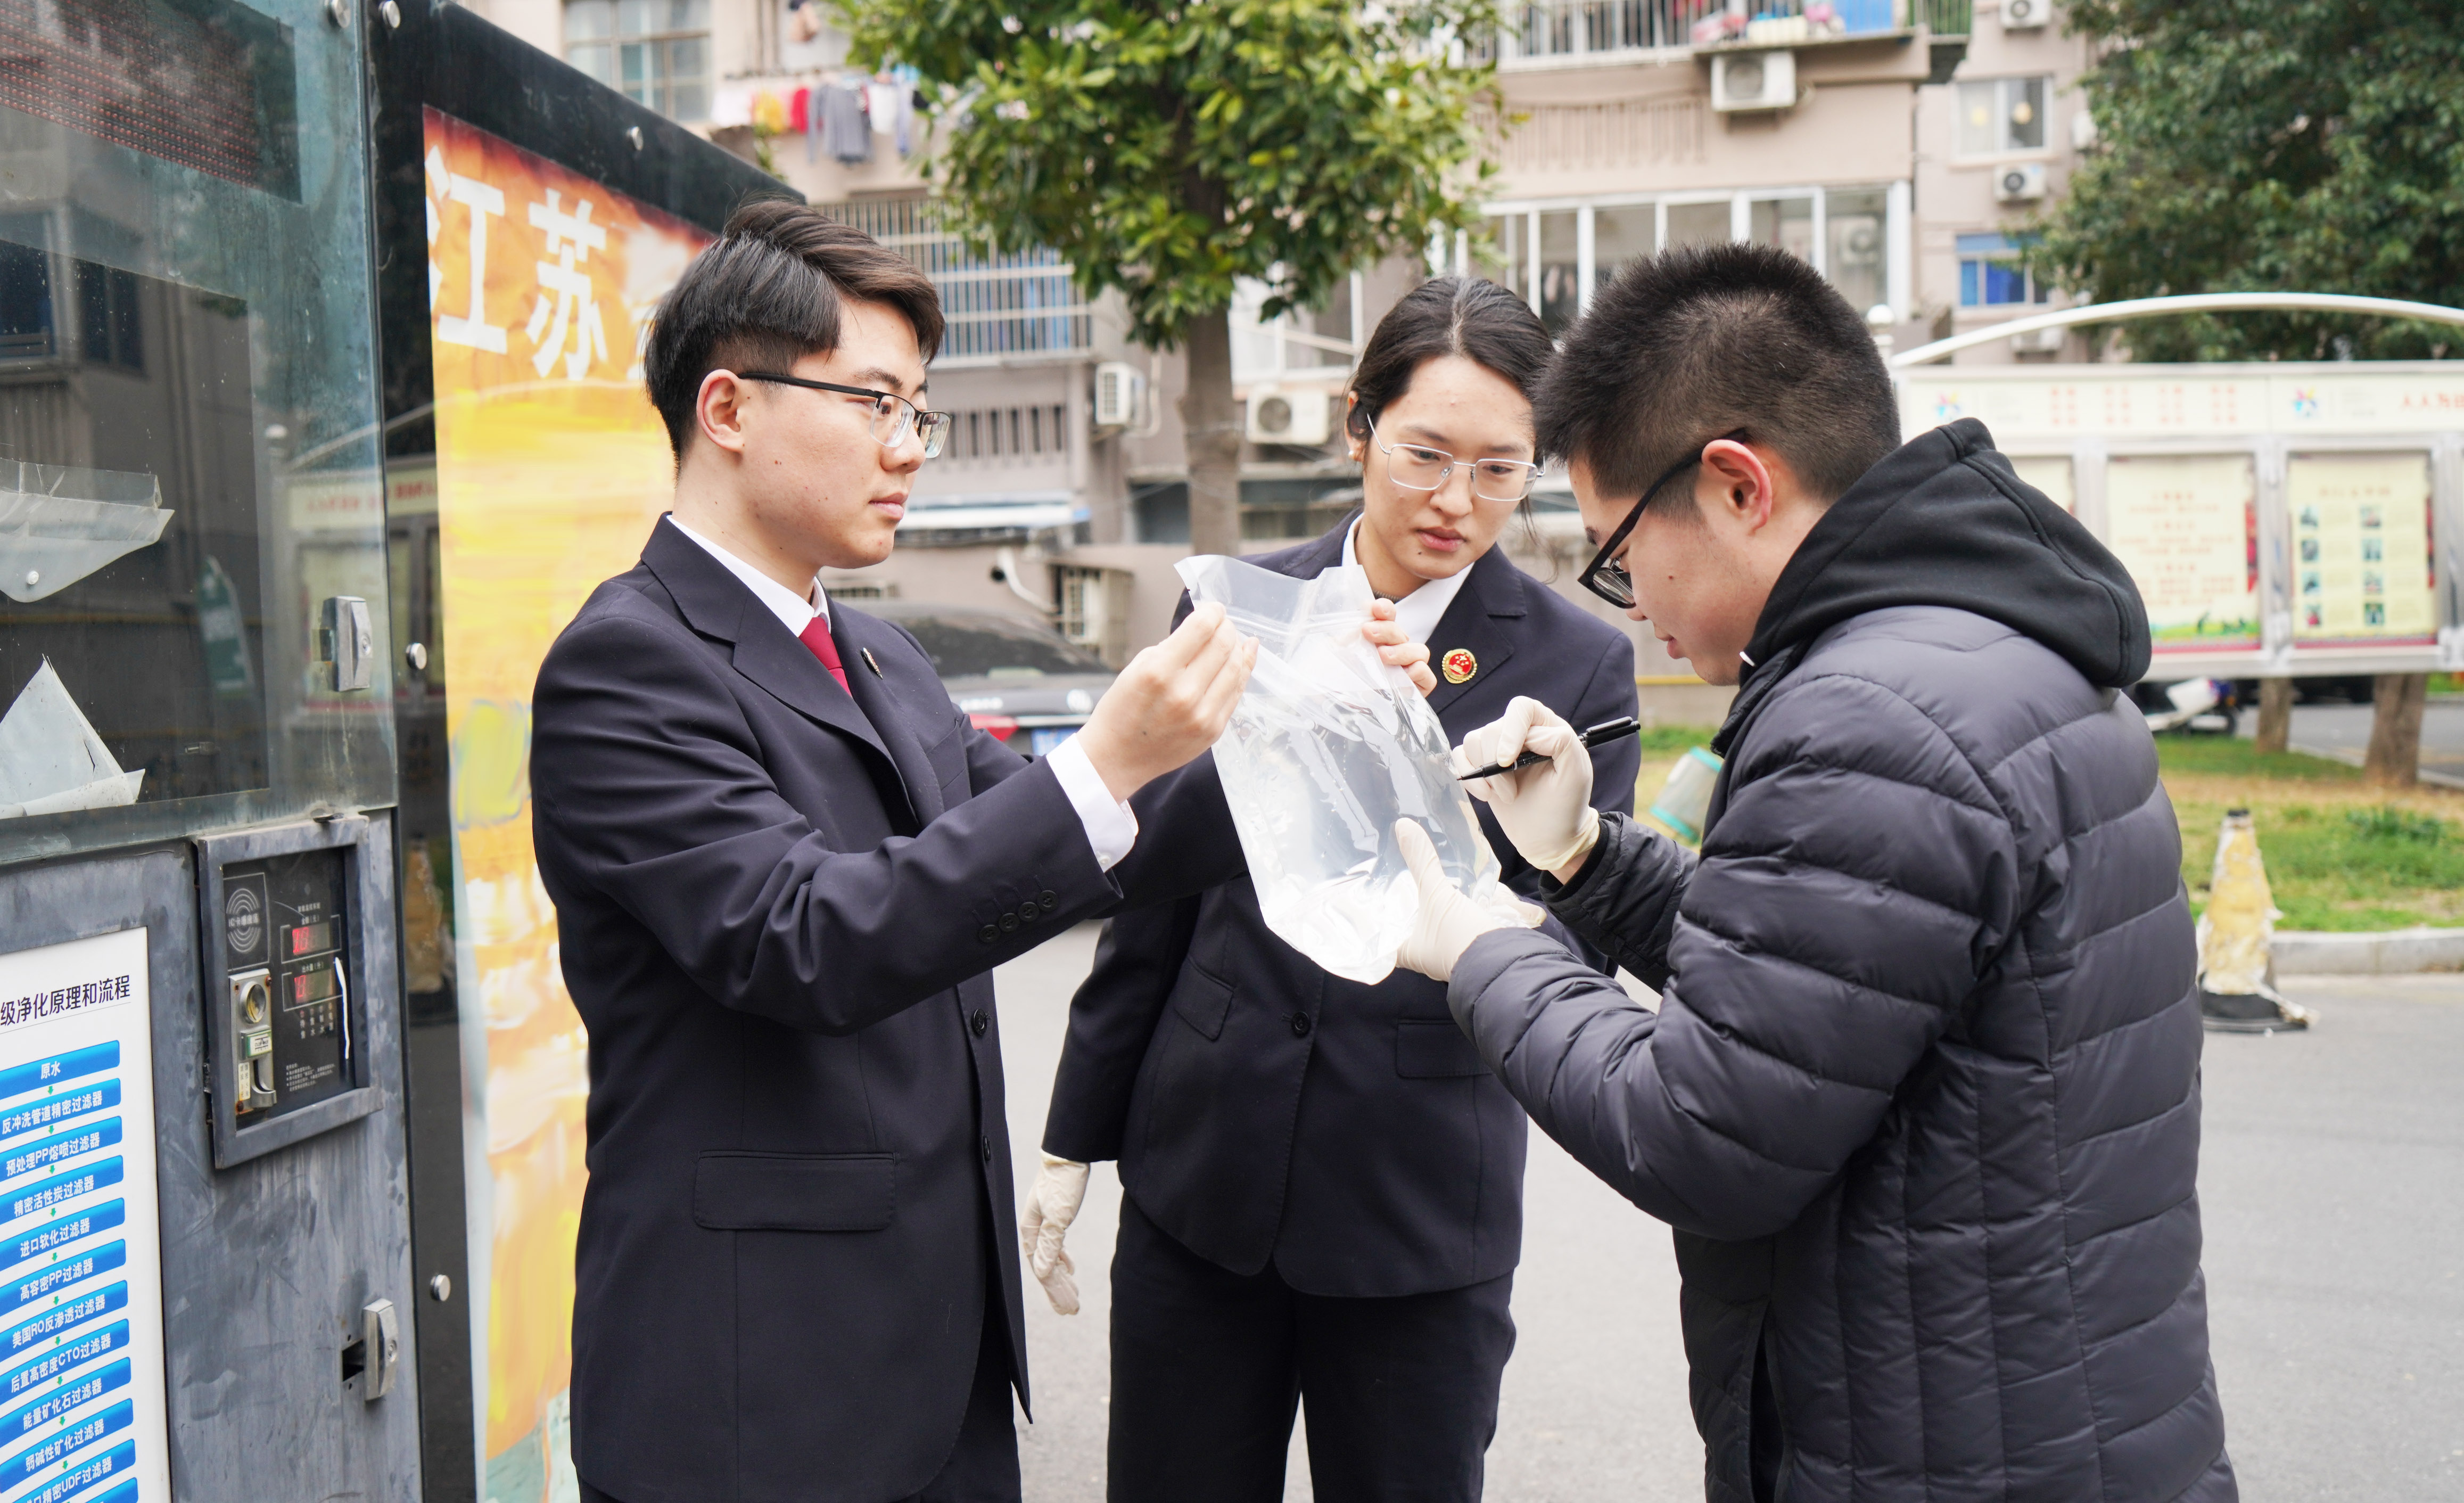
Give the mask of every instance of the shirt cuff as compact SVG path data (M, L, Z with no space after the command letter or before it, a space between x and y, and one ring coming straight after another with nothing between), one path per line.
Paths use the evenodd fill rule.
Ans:
M1052 751L1045 760L1080 820L1099 869L1108 872L1129 853L1138 834L1137 821L1129 804L1112 798L1106 785L1073 737Z

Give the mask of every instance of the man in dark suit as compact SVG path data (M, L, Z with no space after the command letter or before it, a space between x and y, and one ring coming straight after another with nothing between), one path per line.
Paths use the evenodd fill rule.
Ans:
M941 319L930 281L909 262L802 205L764 201L743 209L666 299L646 355L648 385L678 455L675 499L635 569L602 586L547 654L535 696L532 776L539 869L559 913L563 974L590 1035L589 1170L577 1249L572 1441L585 1497L633 1503L794 1500L1015 1503L1021 1490L1008 1390L1027 1391L998 1032L987 971L1122 895L1112 869L1138 840L1129 793L1203 751L1222 729L1255 651L1210 611L1132 662L1075 740L1034 764L969 727L911 636L824 598L815 572L886 558L914 475L947 419L919 409Z

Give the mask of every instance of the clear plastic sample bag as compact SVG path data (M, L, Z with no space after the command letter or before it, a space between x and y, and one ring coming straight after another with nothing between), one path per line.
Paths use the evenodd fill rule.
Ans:
M1222 556L1199 556L1177 565L1195 601L1221 603L1237 628L1262 645L1252 676L1213 755L1264 916L1272 932L1330 973L1367 984L1386 978L1416 917L1417 892L1392 831L1397 819L1411 818L1428 831L1451 881L1476 899L1505 896L1495 857L1479 832L1473 806L1449 769L1447 734L1406 674L1385 664L1362 633L1374 596L1358 566L1330 568L1312 580L1299 580Z

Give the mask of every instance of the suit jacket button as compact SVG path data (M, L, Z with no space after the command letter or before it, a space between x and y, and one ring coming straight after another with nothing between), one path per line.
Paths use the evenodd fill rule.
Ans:
M991 944L997 941L1001 932L996 925L988 923L979 930L978 936L979 943Z
M1048 914L1057 911L1059 900L1057 893L1046 889L1039 895L1036 900L1043 911Z
M1000 933L1006 934L1015 933L1022 923L1016 912L1004 912L999 919Z
M973 1012L968 1021L969 1029L978 1038L983 1037L989 1029L990 1022L988 1015L982 1009L978 1009Z
M979 1138L979 1148L981 1156L984 1161L989 1162L992 1158L992 1147L988 1135Z
M1289 1026L1295 1037L1306 1038L1311 1032L1312 1023L1309 1015L1304 1012L1295 1011L1289 1018Z

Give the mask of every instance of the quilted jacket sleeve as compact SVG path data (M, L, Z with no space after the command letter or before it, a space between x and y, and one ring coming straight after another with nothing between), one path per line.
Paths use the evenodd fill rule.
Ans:
M1657 1016L1539 935L1508 931L1482 937L1455 968L1449 1003L1485 1057L1543 1130L1640 1207L1684 1230L1730 1241L1765 1235L1788 1226L1874 1134L1897 1089L1950 1022L2001 944L2016 906L2012 825L1977 769L1934 721L1896 693L1862 678L1835 674L1782 686L1738 749L1729 800L1689 878L1661 843L1626 826L1585 880L1553 906L1576 928L1648 980L1665 977Z

